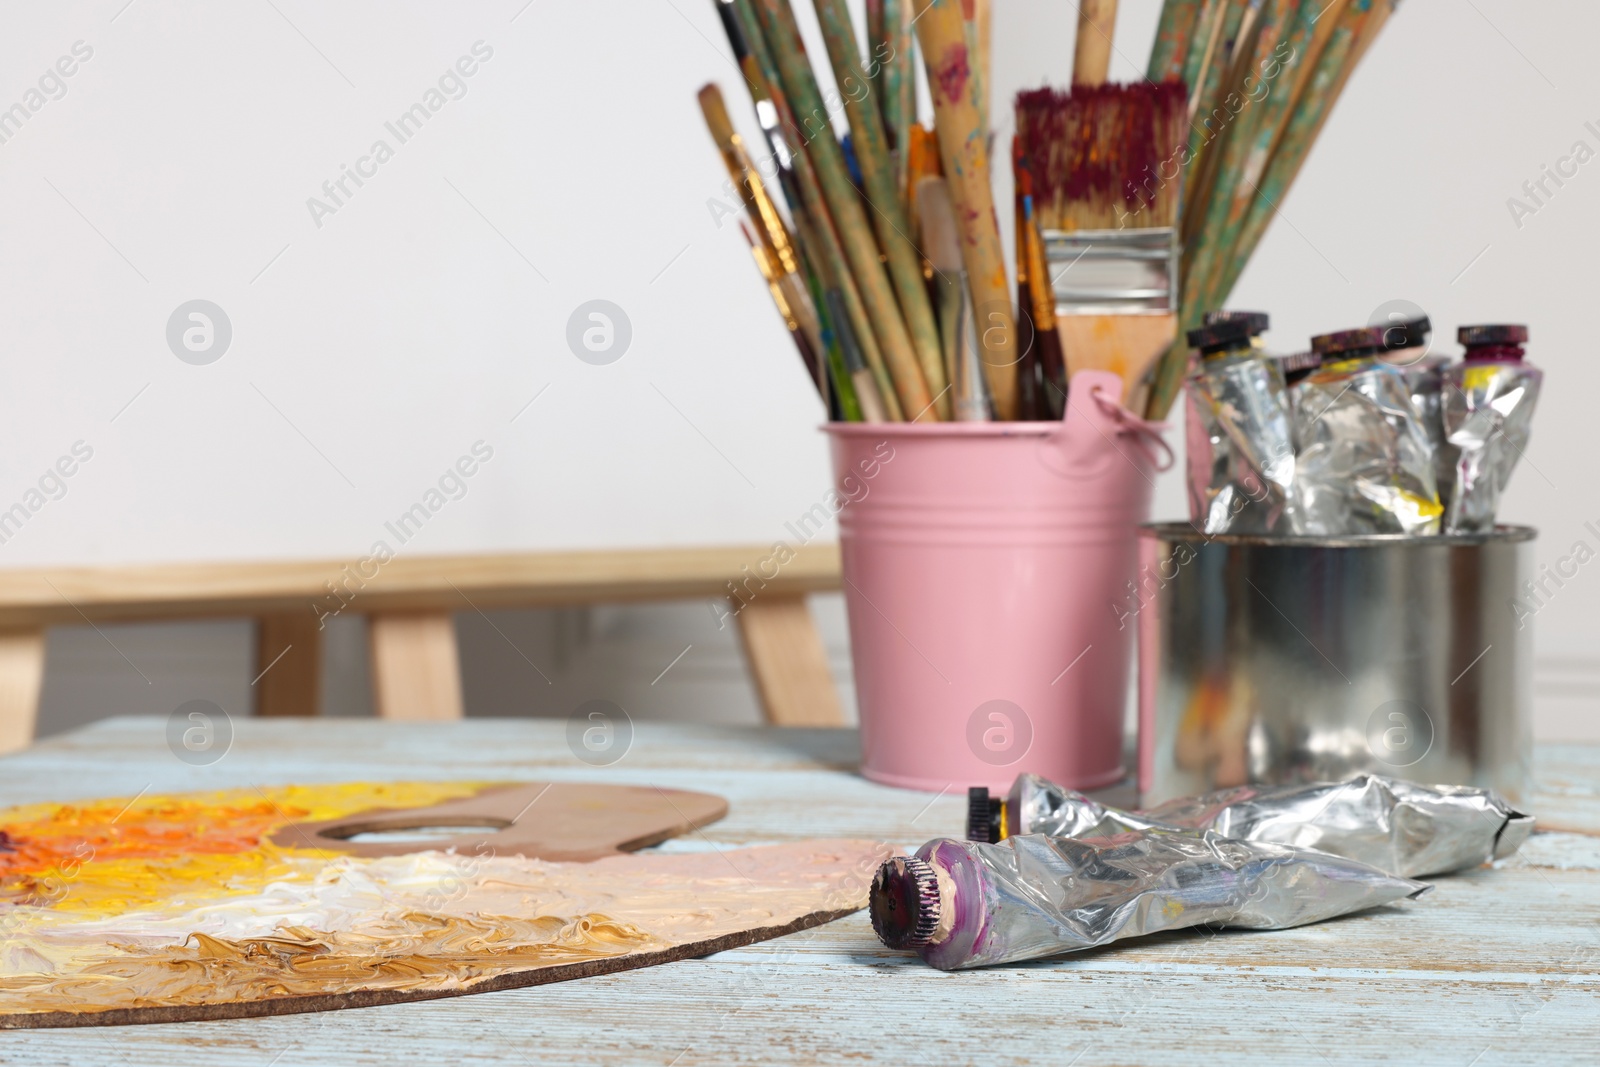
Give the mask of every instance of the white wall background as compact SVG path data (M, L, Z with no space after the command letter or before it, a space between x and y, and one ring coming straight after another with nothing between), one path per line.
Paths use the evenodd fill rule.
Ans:
M717 225L706 201L721 195L722 172L692 97L705 80L719 80L748 139L756 137L711 1L361 3L109 1L7 8L0 16L0 109L19 102L78 40L94 52L0 147L0 277L3 281L0 510L24 499L48 465L82 439L95 455L0 548L0 565L301 556L357 558L476 441L495 455L403 552L768 541L828 488L819 409L735 228ZM1600 165L1587 166L1518 227L1505 202L1581 139L1600 152L1600 76L1583 47L1600 31L1600 8L1566 2L1406 0L1357 74L1232 301L1273 313L1275 347L1302 347L1309 334L1360 323L1385 300L1414 300L1444 326L1497 319L1530 322L1533 358L1551 373L1534 443L1502 514L1541 528L1540 561L1552 564L1600 524L1589 429L1600 377L1590 353ZM471 713L564 714L590 695L616 699L637 714L754 718L731 637L697 606L522 614L461 622ZM241 624L64 630L52 636L45 729L116 711L164 712L196 696L247 707L248 635ZM1582 567L1537 615L1540 734L1600 737L1600 565ZM997 0L994 112L1003 145L1014 90L1068 78L1074 8L1052 0ZM164 336L172 310L196 297L221 305L234 329L228 352L205 367L176 359ZM627 353L607 367L580 362L564 340L570 314L592 298L616 302L633 325ZM384 130L479 41L494 52L406 144ZM334 711L363 712L367 697L355 623L331 639L328 693ZM317 226L305 202L382 137L395 155ZM1159 3L1124 0L1113 77L1141 72ZM819 605L841 678L849 682L838 603ZM558 664L553 686L531 686L526 659ZM1175 475L1163 483L1158 511L1177 515L1183 503ZM659 683L649 681L686 645L691 650Z

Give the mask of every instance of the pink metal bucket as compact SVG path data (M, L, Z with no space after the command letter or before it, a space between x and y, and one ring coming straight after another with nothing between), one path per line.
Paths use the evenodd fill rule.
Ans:
M1155 472L1172 462L1160 430L1118 405L1122 382L1106 372L1084 371L1072 378L1068 411L1062 422L829 424L836 485L844 503L839 516L843 571L860 719L863 775L890 786L937 791L980 785L1003 792L1017 773L1032 771L1079 790L1103 787L1123 778L1123 719L1133 620L1118 612L1136 564L1136 527L1148 517Z

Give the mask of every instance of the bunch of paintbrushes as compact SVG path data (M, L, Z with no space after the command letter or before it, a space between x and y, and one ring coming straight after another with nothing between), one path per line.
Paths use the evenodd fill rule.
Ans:
M751 246L768 288L833 416L849 420L928 421L1012 416L1015 379L1011 306L989 183L981 64L971 58L988 33L988 3L971 3L970 21L955 0L876 0L869 4L864 48L842 0L813 0L836 90L823 96L788 0L714 0L749 90L767 145L758 163L734 131L718 88L708 85L701 93L702 110L754 230ZM960 67L960 83L938 94L938 143L918 121L913 26L927 53ZM943 243L953 233L958 256L934 258L927 247L930 232ZM918 207L915 199L929 177L943 184ZM776 175L783 206L768 193L761 174Z
M1085 368L1111 370L1124 381L1123 404L1162 420L1180 389L1190 353L1176 338L1227 298L1348 78L1398 0L1165 0L1145 83L1106 85L1117 0L1080 0L1072 88L1019 93L1012 156L1016 191L1015 306L1008 280L991 186L988 93L989 0L867 0L865 39L858 39L844 0L813 0L836 90L823 95L788 0L714 0L743 75L767 146L755 154L741 144L714 84L701 91L701 107L751 224L746 233L761 273L833 418L908 421L1061 418L1070 374ZM933 132L919 123L914 44L919 46L932 92ZM760 175L775 176L780 196L770 194Z
M1124 86L1104 85L1116 0L1083 0L1080 10L1072 90L1041 90L1018 94L1015 157L1018 191L1030 190L1034 226L1046 248L1046 278L1029 276L1030 288L1050 287L1055 297L1055 324L1069 372L1089 366L1116 371L1127 385L1124 402L1157 420L1167 416L1191 355L1176 337L1226 300L1360 56L1392 10L1394 0L1165 0L1145 83Z

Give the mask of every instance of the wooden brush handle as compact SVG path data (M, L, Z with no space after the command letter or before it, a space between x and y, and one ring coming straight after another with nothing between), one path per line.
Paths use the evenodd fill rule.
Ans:
M1099 86L1107 81L1117 9L1117 0L1078 0L1078 21L1075 46L1073 86Z
M964 21L958 0L915 0L916 29L935 106L935 123L942 161L960 232L962 255L978 326L984 374L988 382L997 418L1015 419L1017 340L992 192L986 139L981 136L976 80L972 74Z
M911 242L904 193L898 182L876 98L863 80L859 50L845 0L813 0L838 85L842 90L856 158L866 194L874 210L870 213L880 247L886 255L890 278L934 408L929 414L944 421L951 417L938 331L921 268L921 257ZM868 90L858 97L856 89Z
M867 218L858 190L850 178L843 151L833 131L829 111L814 76L789 0L754 0L754 8L781 80L782 89L795 113L806 117L796 131L798 142L812 164L837 235L878 342L889 378L907 420L934 415L933 395L929 392L907 324L879 253L873 225Z

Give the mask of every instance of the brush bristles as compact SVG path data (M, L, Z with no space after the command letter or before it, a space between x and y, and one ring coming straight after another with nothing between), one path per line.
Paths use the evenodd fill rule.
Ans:
M1020 150L1031 173L1036 216L1042 229L1068 230L1169 227L1176 225L1188 142L1186 123L1187 89L1180 83L1142 83L1125 86L1078 86L1067 92L1047 88L1019 93L1016 102L1016 127Z

